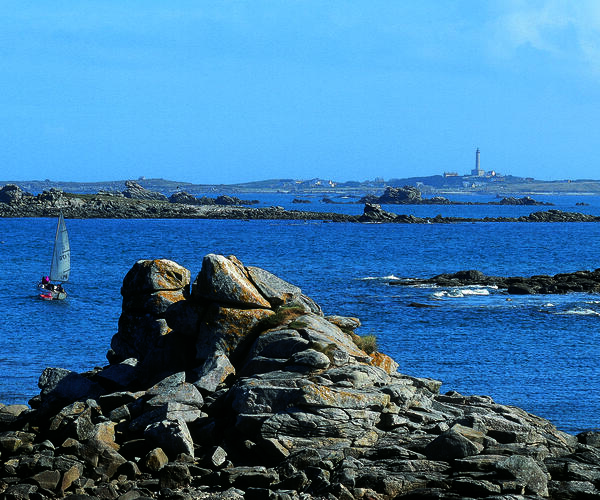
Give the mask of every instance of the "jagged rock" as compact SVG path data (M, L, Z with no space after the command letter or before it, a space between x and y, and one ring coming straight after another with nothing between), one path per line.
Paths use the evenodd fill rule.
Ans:
M390 212L384 211L379 204L365 203L363 214L359 217L360 222L391 222L395 220L397 216Z
M124 388L131 386L136 381L137 375L137 371L138 359L134 358L128 358L121 362L110 365L101 371L96 377L105 384L109 384L115 387Z
M301 289L281 279L269 272L253 266L248 266L245 269L248 274L249 279L260 292L268 301L271 307L275 308L286 304L295 302L301 297L302 293Z
M149 452L144 459L144 464L146 468L152 471L158 471L164 467L168 462L168 457L161 448L155 448Z
M552 205L552 203L546 202L541 202L535 200L529 196L524 196L520 198L510 197L505 197L501 199L498 203L500 205L525 205L529 206L538 205Z
M421 193L418 188L411 186L405 186L401 188L387 187L383 195L378 198L378 203L383 204L419 204L422 200Z
M600 448L600 431L587 431L579 434L577 436L579 442L592 447L596 448Z
M11 205L17 204L21 202L26 194L22 190L19 186L11 184L7 184L0 188L0 203L3 203Z
M260 293L253 284L249 281L244 269L239 263L225 257L213 254L209 254L204 257L201 271L198 275L192 287L192 297L198 299L205 299L235 306L259 308L271 308L270 304Z
M208 392L215 392L219 386L227 380L231 376L235 375L236 371L234 366L226 355L221 353L216 353L213 357L209 357L198 369L194 371L195 379L192 383L199 389Z
M83 444L83 449L80 453L87 457L88 462L93 466L95 474L99 476L104 476L110 479L116 474L121 465L126 464L126 459L111 446L101 441L92 439Z
M60 491L64 493L68 489L72 486L71 485L81 477L81 472L80 467L73 465L68 469L63 472L60 485Z
M29 406L21 404L6 405L0 404L0 427L4 426L5 427L10 428L11 425L18 422L20 416L25 412L29 410Z
M242 309L213 305L207 309L198 330L196 349L196 359L203 362L216 354L224 353L231 359L237 356L246 349L248 344L253 340L252 336L247 336L247 332L252 332L261 322L274 314L270 309Z
M94 399L101 394L101 387L97 384L77 373L69 370L58 368L46 368L42 373L38 382L38 386L41 390L40 394L42 407L47 411L51 411L64 405L83 398L90 399Z
M152 406L159 405L170 402L176 402L193 406L201 409L203 402L202 396L194 386L185 381L185 373L179 372L166 378L146 391L146 397L149 398L146 404Z
M524 492L541 496L548 496L547 476L538 463L530 457L516 456L512 456L500 461L497 465L497 469L500 474L504 473L509 479L513 479L518 487L524 488Z
M76 401L76 402L63 408L50 422L49 427L49 431L58 435L59 442L63 441L67 438L72 438L79 441L84 441L91 438L94 433L93 412L97 411L96 407L83 402Z
M27 450L32 448L32 444L35 438L35 434L21 431L6 431L0 433L0 453L4 452L10 454L14 453L20 450Z
M121 293L125 297L134 296L142 294L146 294L158 291L177 291L185 289L189 286L191 274L189 270L170 260L166 259L156 259L154 260L141 260L137 261L124 278Z
M194 452L193 440L186 423L182 420L164 420L149 425L144 431L144 438L148 439L155 443L166 452L167 456L174 458L182 453L189 455L193 458Z
M188 485L191 481L191 475L188 466L182 463L168 463L160 470L159 479L161 488L179 489Z
M168 198L164 195L160 193L150 191L142 187L141 185L134 181L129 180L125 182L126 189L121 193L127 198L145 200L153 200L168 201Z
M172 194L169 198L169 203L178 203L192 205L199 205L200 201L192 195L184 191L180 191L182 192L177 192Z
M219 468L224 465L227 459L227 452L220 446L215 446L203 455L200 460L200 463L205 466L212 468Z

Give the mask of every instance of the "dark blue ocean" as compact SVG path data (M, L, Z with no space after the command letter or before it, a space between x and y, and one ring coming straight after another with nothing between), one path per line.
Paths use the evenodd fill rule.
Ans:
M546 418L568 433L600 428L600 295L585 294L526 296L508 296L492 288L441 289L389 286L394 278L421 277L474 268L488 274L505 275L553 274L600 267L600 223L526 223L392 224L359 224L316 222L182 220L66 220L72 248L72 273L66 301L39 301L34 285L48 270L56 220L44 218L0 219L0 303L0 403L25 403L38 392L37 379L46 366L61 367L81 372L106 364L106 356L121 310L120 287L124 276L137 259L169 258L191 269L193 278L199 272L203 256L208 253L234 254L246 264L262 267L298 286L321 305L325 313L358 316L364 324L357 333L377 335L380 350L394 357L404 374L443 380L443 391L491 395L499 403L515 405ZM525 215L548 207L476 206L383 206L386 210L420 216L450 215L470 217ZM315 196L307 205L293 205L291 195L254 196L264 205L280 205L290 209L362 213L362 204L322 204ZM600 215L600 196L535 197L555 202L558 209ZM412 301L437 306L425 309L408 306Z

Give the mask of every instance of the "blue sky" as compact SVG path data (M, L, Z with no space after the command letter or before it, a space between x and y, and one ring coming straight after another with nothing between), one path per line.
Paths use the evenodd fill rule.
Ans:
M440 1L354 0L152 1L4 0L0 5L0 180L31 180L96 181L158 177L193 183L231 183L275 178L357 180L433 175L448 171L467 173L474 166L475 148L481 148L482 169L543 179L600 179L597 150L600 143L600 2L593 0L562 1L472 0Z

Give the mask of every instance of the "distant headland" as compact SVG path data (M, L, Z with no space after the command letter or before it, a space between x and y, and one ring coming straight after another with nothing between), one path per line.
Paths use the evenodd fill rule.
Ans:
M157 178L139 177L136 182L145 189L162 193L169 196L182 190L195 196L253 193L284 193L301 195L350 196L382 195L386 188L409 186L417 188L425 195L476 194L507 196L537 195L554 194L600 194L600 180L579 179L575 180L559 180L547 181L509 175L459 175L450 171L440 175L400 178L339 182L329 179L314 178L301 180L289 178L264 180L242 183L220 184L201 184ZM16 180L0 180L0 186L10 184L18 185L22 190L33 193L41 193L46 190L55 189L73 193L90 194L101 192L119 192L127 180L117 180L97 182L74 182L45 179L20 181Z

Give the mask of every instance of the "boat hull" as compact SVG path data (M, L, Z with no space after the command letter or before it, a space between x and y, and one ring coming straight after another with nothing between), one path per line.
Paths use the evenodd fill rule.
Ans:
M40 293L40 298L43 300L61 300L65 299L67 295L66 292L55 292L48 291Z
M66 291L62 290L55 290L46 288L40 285L38 287L39 292L39 297L43 300L61 300L66 299L67 295Z

